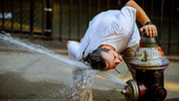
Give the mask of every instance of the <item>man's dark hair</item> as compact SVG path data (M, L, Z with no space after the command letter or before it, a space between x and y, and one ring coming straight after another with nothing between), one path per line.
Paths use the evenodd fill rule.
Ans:
M108 49L97 48L97 49L93 51L93 52L88 54L86 58L83 60L86 61L90 64L90 66L93 68L91 69L102 70L107 66L107 64L106 60L102 57L102 52L107 52L110 50Z

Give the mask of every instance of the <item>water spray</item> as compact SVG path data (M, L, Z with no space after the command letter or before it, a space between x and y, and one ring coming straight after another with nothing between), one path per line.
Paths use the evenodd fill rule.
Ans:
M25 51L39 53L55 59L63 62L70 65L72 67L76 69L80 69L84 71L82 72L78 72L77 79L74 79L72 83L69 82L68 85L70 86L67 86L60 91L60 95L61 94L67 97L72 96L75 98L75 97L79 97L79 96L85 94L83 93L89 92L89 89L92 85L93 84L95 75L99 75L105 78L106 79L108 79L117 84L119 89L121 90L125 88L123 87L127 84L118 78L108 73L100 72L96 70L92 70L87 64L81 62L75 61L74 61L70 59L65 56L63 56L59 54L57 54L50 50L44 47L37 44L34 44L30 42L27 43L17 39L13 38L10 33L8 33L1 31L0 34L0 40L6 43L12 44L21 48L25 49ZM88 88L80 94L79 94L78 87L80 90L81 89ZM73 83L75 83L79 84L77 88L77 89L73 87ZM72 91L74 92L70 92L70 90ZM78 94L80 95L78 96L76 96ZM79 74L80 73L82 74Z

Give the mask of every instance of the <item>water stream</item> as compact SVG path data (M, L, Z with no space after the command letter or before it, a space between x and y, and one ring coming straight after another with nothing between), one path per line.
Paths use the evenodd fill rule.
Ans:
M75 61L72 60L65 56L64 56L57 54L50 50L40 45L36 44L34 44L30 42L27 43L20 40L14 38L10 36L10 34L6 33L8 34L0 34L0 38L1 42L3 40L4 43L9 43L14 44L21 48L25 48L29 51L35 53L39 53L45 55L45 56L53 58L61 62L63 62L69 65L70 65L71 68L73 68L73 74L75 77L74 79L73 77L73 82L69 85L72 85L65 88L64 88L59 92L65 95L63 96L67 96L65 94L67 93L69 89L73 89L73 92L71 93L71 97L72 95L74 99L75 99L87 92L88 93L89 93L89 87L90 89L93 83L94 83L94 79L96 75L99 75L109 80L118 84L120 89L123 89L125 85L127 84L118 78L106 72L101 72L94 70L91 69L88 65L81 62ZM80 88L82 92L79 91ZM78 95L80 96L75 96ZM88 89L86 89L87 87Z

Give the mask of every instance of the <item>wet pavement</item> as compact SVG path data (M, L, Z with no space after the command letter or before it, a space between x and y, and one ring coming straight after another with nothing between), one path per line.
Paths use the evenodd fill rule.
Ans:
M16 50L4 48L0 48L0 100L3 101L70 101L72 96L68 96L63 93L61 93L62 89L66 88L66 92L70 83L69 83L72 79L72 67L65 63L52 58L42 54L36 53L27 52ZM124 96L120 93L120 89L116 89L118 85L116 83L106 79L98 75L95 77L95 81L92 87L93 91L93 97L94 101L125 101ZM170 63L167 69L164 71L165 81L164 85L167 91L167 96L166 101L179 101L179 56L170 56L169 59L171 59ZM107 72L119 78L125 82L132 78L130 74L124 62L123 62L116 68L122 73L118 74L114 69ZM54 49L54 48L50 50L52 50L58 54L61 54L68 57L67 52L64 48L62 49Z
M67 101L71 100L71 96L64 95L59 91L63 91L64 87L66 89L63 93L70 92L70 88L68 92L67 86L68 88L68 82L72 81L72 68L67 64L41 54L24 52L21 51L20 53L15 51L0 50L0 62L1 60L0 69L0 99L13 101L16 100L25 100L23 101L29 100L40 101L44 100L48 101L50 100ZM97 75L95 79L95 83L93 85L93 96L96 101L100 100L104 101L105 100L117 100L121 100L125 97L121 96L120 91L119 91L112 87L117 87L118 85Z

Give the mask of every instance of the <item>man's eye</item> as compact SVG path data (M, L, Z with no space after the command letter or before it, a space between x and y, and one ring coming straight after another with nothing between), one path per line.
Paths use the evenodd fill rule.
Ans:
M114 56L114 59L116 59L116 56Z

